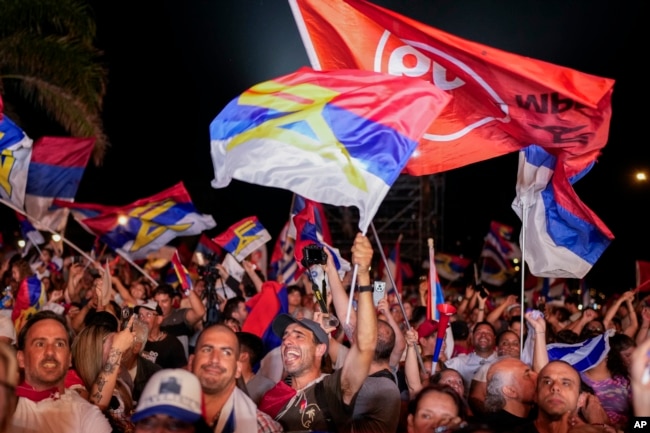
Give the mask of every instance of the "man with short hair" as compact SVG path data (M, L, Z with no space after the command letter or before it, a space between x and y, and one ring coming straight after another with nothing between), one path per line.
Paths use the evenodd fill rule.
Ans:
M281 382L265 394L260 403L260 409L275 417L287 431L332 431L343 432L349 429L355 398L368 375L375 351L377 339L377 319L372 297L373 290L370 280L370 267L373 251L368 238L358 233L352 248L352 262L358 266L358 303L357 320L351 347L342 367L331 374L322 374L321 364L329 346L329 337L318 322L307 319L298 320L287 314L280 315L272 323L273 332L282 338L281 351L282 360L286 373L291 376L291 387Z
M235 296L235 297L228 299L225 304L223 311L224 320L232 319L236 320L239 324L240 329L243 327L244 323L248 316L248 311L246 305L246 301L243 297L239 296Z
M495 345L496 337L494 328L491 323L485 321L477 323L474 327L472 337L474 351L468 354L461 354L446 361L445 364L448 368L456 369L463 377L465 384L467 394L473 378L476 373L482 365L493 362L497 359L497 355L495 351Z
M247 332L236 332L237 337L240 345L240 354L239 359L241 371L241 376L245 384L247 394L257 405L263 394L274 386L276 382L269 378L259 373L255 374L254 367L259 364L263 356L264 348L263 340L257 335Z
M19 397L17 407L12 420L12 432L19 433L27 432L34 433L57 433L61 432L72 433L110 433L112 429L109 423L97 406L91 404L76 392L64 389L65 378L72 361L71 347L73 339L73 334L62 317L51 311L40 311L29 319L19 333L17 358L19 367L24 370L24 380L16 389L16 393Z
M153 294L154 299L161 309L162 313L162 321L159 327L165 332L176 337L185 336L189 337L195 334L194 328L202 319L206 312L204 304L198 295L193 289L189 291L188 297L191 308L175 308L173 305L173 299L175 295L175 290L169 285L164 284L158 286L155 290Z
M240 389L236 385L236 380L242 375L239 362L240 347L237 335L225 325L217 324L205 328L200 334L197 340L194 354L190 356L190 367L193 373L198 377L204 397L205 420L213 428L216 433L226 432L241 433L271 433L282 432L281 426L266 414L258 410L254 402Z
M612 432L616 431L609 425L609 419L599 402L597 397L591 394L581 393L581 379L579 373L569 364L563 361L552 361L542 368L537 377L536 398L538 409L537 417L532 421L520 426L514 431L524 433L562 433L567 432L573 427L586 424L597 425L603 432Z
M528 417L535 401L536 382L537 374L525 363L515 358L510 357L497 360L489 368L487 374L487 388L484 407L487 415L486 423L496 429L505 426L515 426L523 424L529 421Z

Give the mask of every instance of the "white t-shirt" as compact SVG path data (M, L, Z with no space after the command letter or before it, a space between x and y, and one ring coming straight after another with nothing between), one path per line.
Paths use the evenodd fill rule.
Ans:
M12 425L9 430L13 433L89 433L111 433L112 429L107 419L101 412L98 407L88 402L75 391L66 390L58 399L48 398L38 402L34 402L26 398L19 398L16 410L12 419Z

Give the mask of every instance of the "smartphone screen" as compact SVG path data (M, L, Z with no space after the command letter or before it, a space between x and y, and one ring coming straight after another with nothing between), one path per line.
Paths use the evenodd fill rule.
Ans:
M386 284L385 282L377 281L374 282L373 301L375 306L377 306L380 300L384 298L385 294L385 290Z

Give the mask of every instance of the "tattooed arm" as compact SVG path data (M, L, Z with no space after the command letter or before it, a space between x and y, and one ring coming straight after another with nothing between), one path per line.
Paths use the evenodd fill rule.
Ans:
M89 401L97 406L103 411L108 409L116 384L120 366L120 361L123 353L131 348L134 338L134 334L131 330L134 315L132 316L127 327L120 332L115 334L109 353L108 357L90 390L90 394Z

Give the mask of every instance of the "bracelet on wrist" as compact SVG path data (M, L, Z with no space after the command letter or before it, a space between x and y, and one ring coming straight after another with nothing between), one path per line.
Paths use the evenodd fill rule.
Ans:
M374 290L373 286L371 285L366 285L362 286L358 286L356 290L360 293L367 292L373 292Z

